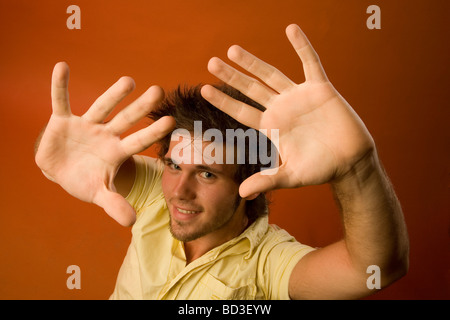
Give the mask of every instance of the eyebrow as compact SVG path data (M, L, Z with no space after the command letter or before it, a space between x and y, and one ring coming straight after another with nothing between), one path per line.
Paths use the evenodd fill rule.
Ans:
M199 164L194 166L197 168L196 169L202 170L218 174L222 174L224 173L223 170L219 170L207 165ZM175 162L172 158L168 157L164 157L163 160L165 164L169 163L169 164L171 163L179 165L180 163Z

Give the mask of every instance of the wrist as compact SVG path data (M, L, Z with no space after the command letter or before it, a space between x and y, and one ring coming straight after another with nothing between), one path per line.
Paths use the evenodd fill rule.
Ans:
M336 196L343 202L348 202L344 199L356 201L358 199L365 201L367 197L372 198L374 194L378 192L386 187L387 179L383 169L378 158L378 156L375 150L369 152L352 166L345 173L334 179L330 182Z

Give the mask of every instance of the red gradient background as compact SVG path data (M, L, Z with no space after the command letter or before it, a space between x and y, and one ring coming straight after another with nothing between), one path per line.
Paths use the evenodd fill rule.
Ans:
M2 134L0 149L0 299L107 299L113 289L116 277L130 240L130 229L121 227L95 205L84 203L68 195L57 185L45 179L35 164L33 153L34 141L50 115L50 79L53 66L57 61L66 61L71 69L70 90L72 113L82 115L97 97L122 75L134 77L137 87L121 106L125 106L155 83L170 91L179 84L211 83L217 81L205 70L209 57L216 56L226 59L227 47L237 44L277 67L297 83L303 81L301 63L284 35L284 28L292 22L300 25L318 52L330 80L363 119L376 141L380 156L402 203L411 241L410 271L403 279L367 299L450 299L449 130L449 80L448 1L281 0L175 1L23 1L1 0L0 5L0 126ZM339 216L329 187L325 185L294 190L282 190L274 193L270 221L286 229L301 242L315 246L324 246L342 236ZM381 7L381 30L368 30L366 8L373 3ZM81 9L81 30L68 30L66 7L76 3ZM74 264L81 268L81 290L68 290L66 268Z

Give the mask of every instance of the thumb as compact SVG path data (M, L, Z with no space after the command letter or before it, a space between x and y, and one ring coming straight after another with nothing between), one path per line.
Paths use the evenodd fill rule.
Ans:
M282 181L284 180L285 174L283 167L275 167L277 168L268 169L254 174L242 182L239 189L240 197L245 198L253 194L262 193L280 188L282 185Z
M63 116L67 116L71 114L70 108L68 88L69 76L69 68L66 62L60 62L55 65L52 73L51 92L52 106L53 114Z
M111 191L105 188L104 190L99 193L96 197L93 202L104 209L106 213L123 226L127 227L133 225L136 219L136 215L135 211L131 205L126 201L126 199L119 194Z

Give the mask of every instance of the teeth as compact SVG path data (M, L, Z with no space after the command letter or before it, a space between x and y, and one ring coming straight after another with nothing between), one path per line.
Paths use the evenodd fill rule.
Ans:
M199 211L194 211L184 210L180 208L177 208L178 211L185 214L193 214L198 212Z

